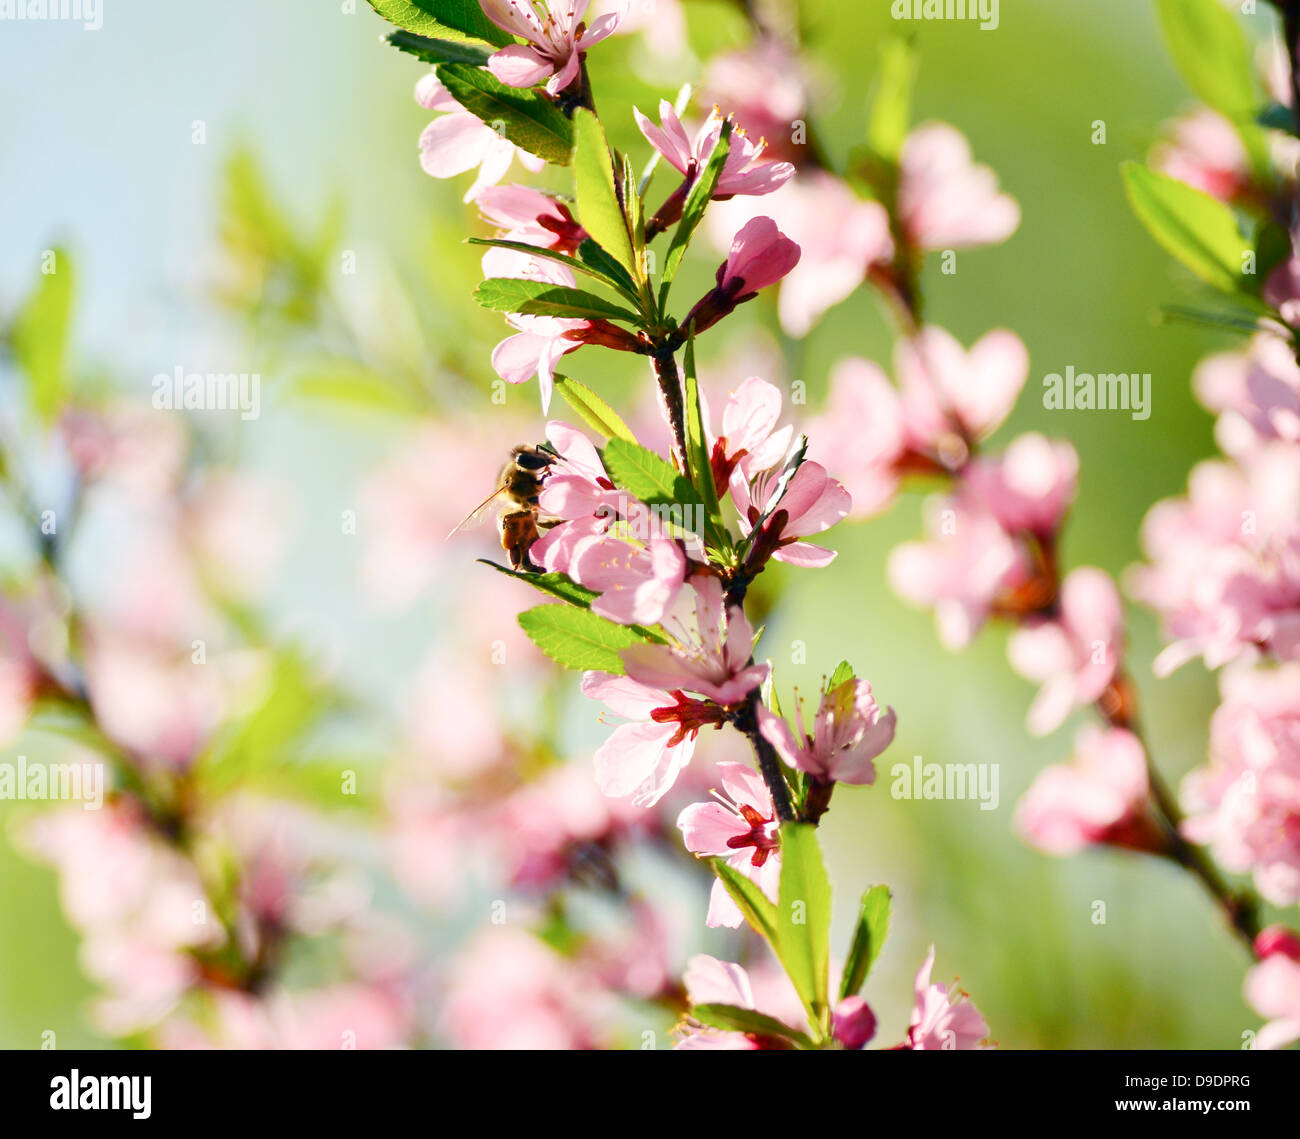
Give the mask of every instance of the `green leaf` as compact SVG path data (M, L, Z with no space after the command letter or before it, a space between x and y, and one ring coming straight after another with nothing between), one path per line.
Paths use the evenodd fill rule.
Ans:
M1260 111L1256 117L1256 121L1259 125L1272 129L1281 130L1294 136L1300 133L1297 128L1297 119L1292 109L1284 104L1275 102L1270 104Z
M713 475L695 364L694 339L693 335L688 338L685 357L685 404L687 439L687 459L693 484L703 503L710 526L709 540L715 544L727 544L729 536L722 523L721 511Z
M910 122L912 96L917 72L917 57L913 46L907 39L889 38L882 43L879 54L879 68L871 99L866 132L867 144L877 156L892 164L897 165Z
M763 893L759 886L733 868L722 858L711 859L714 872L751 927L776 950L777 926L777 916L776 909Z
M776 952L809 1014L811 1023L825 1030L829 1024L829 941L831 894L815 827L809 824L786 823L781 826L781 871L778 904L776 910Z
M646 505L698 505L699 499L691 482L661 457L645 448L621 438L613 438L603 450L604 464L610 477L618 487L627 491Z
M512 88L500 82L490 72L468 64L452 63L438 66L439 78L457 102L523 150L556 165L569 165L573 148L573 127L563 113L541 96L531 90Z
M889 929L891 897L887 886L873 886L863 893L858 920L844 970L840 992L840 1000L858 994L881 950Z
M641 276L633 248L626 215L616 190L613 161L603 127L594 114L581 107L574 115L575 143L573 161L578 206L582 224L594 241L638 282Z
M488 19L477 0L368 0L372 7L384 19L418 35L458 42L481 41L500 47L515 42L511 36Z
M66 368L75 280L71 259L64 249L51 250L45 265L51 270L43 275L15 320L12 332L12 344L16 362L27 376L31 405L44 423L50 423L61 407L67 387Z
M792 1028L779 1020L756 1011L738 1006L719 1004L693 1005L689 1012L690 1017L703 1025L718 1029L792 1041L802 1048L809 1049L816 1047L807 1035Z
M1170 52L1184 79L1201 100L1230 118L1252 116L1259 102L1251 53L1246 37L1237 19L1220 0L1157 0L1157 11Z
M635 644L644 643L645 638L634 629L605 619L587 609L576 608L560 605L543 605L519 614L518 623L543 653L564 667L580 670L595 670L621 675L626 671L618 653Z
M841 661L832 674L827 685L827 690L834 690L844 683L854 679L855 675L853 668L848 661Z
M618 438L637 446L637 441L631 430L621 418L604 400L588 387L573 379L556 374L555 379L555 388L585 423L607 439Z
M1158 243L1204 281L1228 293L1249 292L1251 287L1242 280L1242 254L1253 246L1242 234L1230 209L1212 197L1175 179L1153 171L1135 162L1126 162L1121 168L1129 201L1135 213Z
M509 278L493 278L481 283L475 291L474 298L480 305L493 311L527 315L539 315L573 319L600 319L617 320L640 325L642 320L637 314L585 291L544 282Z
M490 54L486 49L469 44L433 38L399 30L389 34L385 39L391 45L430 64L451 63L465 63L477 66L485 65Z
M489 566L504 575L527 583L542 592L581 608L589 608L591 602L598 594L579 585L571 580L567 575L559 573L539 573L513 570L486 559L477 559L480 563Z
M674 232L664 269L660 295L661 308L666 299L669 287L674 279L696 230L701 222L712 199L729 153L733 122L729 119L724 122L718 142L702 173L692 188L683 207L682 216Z
M627 295L636 298L639 306L641 300L637 294L637 286L629 272L606 252L593 240L589 238L582 242L578 249L578 257L588 269L618 284Z
M502 248L553 261L564 265L574 271L596 279L616 290L638 308L642 302L625 271L607 256L602 263L580 259L553 249L541 248L521 242L498 238L468 238L467 244ZM594 243L588 240L583 243L583 249L599 250Z

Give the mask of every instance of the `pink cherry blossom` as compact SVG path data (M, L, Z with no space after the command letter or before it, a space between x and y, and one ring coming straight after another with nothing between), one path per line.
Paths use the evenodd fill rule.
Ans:
M740 965L700 954L688 960L683 980L690 1005L720 1004L761 1012L799 1031L806 1030L805 1015L798 997L785 973L762 961L749 973ZM698 1026L688 1022L675 1046L676 1050L754 1050L764 1048L766 1041L744 1033Z
M691 692L723 708L738 704L767 678L768 666L750 664L754 632L741 607L725 607L721 584L713 576L702 576L691 579L692 595L684 595L676 617L663 622L673 639L669 645L645 643L632 646L620 653L630 679L657 690Z
M892 501L901 481L898 465L907 448L901 400L880 366L866 359L852 358L839 361L831 372L829 395L824 413L808 423L809 457L821 463L846 489L852 498L851 517L868 518L881 513Z
M805 730L802 699L796 702L797 733L792 733L786 721L762 707L758 710L760 729L786 764L819 780L841 782L852 785L868 785L874 783L876 773L873 760L889 746L895 734L896 716L892 708L883 710L875 703L870 684L854 677L824 691L810 732Z
M543 414L548 411L553 389L555 368L563 356L582 347L582 340L573 336L591 327L590 321L535 315L511 314L505 319L518 332L498 344L492 355L493 368L502 379L511 384L523 383L536 376L539 382ZM571 288L575 286L573 274L567 267L551 261L508 251L494 250L490 265L499 274L513 278L537 281ZM503 260L502 253L510 255Z
M772 555L776 560L807 567L824 567L834 560L836 552L801 539L821 533L848 516L853 504L848 493L818 462L806 460L799 467L778 499L780 480L778 470L761 472L751 481L740 468L733 473L730 485L731 495L739 512L741 532L748 535L761 517L770 510L787 516L783 526L773 517L765 525L765 537L776 549Z
M1008 641L1008 655L1014 670L1042 686L1028 714L1028 728L1032 735L1046 735L1060 726L1073 708L1089 706L1099 698L1114 678L1122 651L1123 615L1119 594L1111 578L1101 570L1084 567L1072 571L1062 583L1057 616L1050 619L1033 621L1018 628Z
M1215 431L1217 443L1227 455L1248 462L1256 446L1277 440L1300 445L1300 369L1290 342L1278 336L1263 334L1253 337L1248 351L1215 354L1201 362L1192 378L1199 401L1219 415ZM1300 324L1300 301L1288 302L1274 294L1271 302L1279 304L1297 303L1296 322ZM1300 263L1293 260L1275 272L1292 274Z
M1050 541L1058 532L1075 497L1079 465L1077 453L1069 443L1061 440L1050 440L1038 433L1028 433L1014 439L1001 455L976 458L963 472L967 492L987 509L1009 533L1027 532L1044 541Z
M421 164L426 173L441 179L450 178L477 168L478 174L463 200L474 201L485 189L498 183L506 174L516 156L527 170L537 173L545 167L545 161L516 147L475 115L464 109L447 91L433 72L420 80L416 88L416 100L427 109L446 112L428 126L420 137Z
M877 1026L877 1018L868 1004L861 996L853 995L838 1002L833 1011L833 1030L835 1038L844 1048L851 1050L860 1050L874 1037Z
M663 537L652 538L643 546L605 535L591 535L577 544L568 562L567 573L579 584L600 594L590 605L593 612L622 624L654 625L661 621L682 589L688 571L687 562L677 541Z
M579 75L582 53L612 34L618 27L625 4L596 20L589 29L582 21L591 0L479 0L481 7L490 20L504 31L529 41L526 45L511 45L496 52L488 59L488 67L503 83L515 87L532 87L547 78L547 93L555 95L570 86Z
M670 790L682 769L691 761L700 728L721 722L715 710L703 702L687 700L682 693L638 682L630 677L592 671L585 673L581 685L584 696L604 702L613 713L625 719L597 751L594 758L596 781L603 794L613 798L629 798L636 807L652 807Z
M950 333L935 325L926 325L914 338L900 340L895 356L895 367L902 394L903 413L910 445L923 452L937 452L945 435L955 431L968 441L984 439L1009 415L1029 373L1029 356L1022 341L1012 332L1000 329L988 333L966 351Z
M1152 150L1151 164L1154 168L1224 202L1234 202L1249 189L1252 180L1250 161L1237 129L1229 120L1215 111L1202 107L1171 122L1168 136Z
M1025 551L1007 533L996 517L969 494L929 500L926 507L927 529L933 536L933 541L905 543L890 553L888 575L895 592L914 604L935 610L941 642L953 650L967 645L987 619L1001 595L1030 581L1031 571Z
M989 1027L967 994L958 990L955 983L949 987L929 983L936 950L931 946L929 953L915 980L915 1004L904 1048L916 1050L973 1050L985 1048Z
M1247 972L1243 987L1246 1001L1261 1015L1271 1019L1256 1035L1253 1048L1267 1050L1284 1048L1300 1039L1300 940L1290 931L1278 926L1263 930L1255 941L1256 951L1261 960Z
M536 189L519 185L486 187L478 196L477 204L483 217L495 225L509 240L570 253L577 249L587 237L586 231L576 222L569 210L562 202ZM500 275L489 271L488 276Z
M723 791L714 790L715 802L691 804L682 811L677 821L687 849L698 856L724 857L730 866L757 884L774 904L777 900L780 875L779 824L770 794L760 774L742 764L721 763L716 766ZM719 879L714 880L706 923L710 927L738 928L745 919Z
M1027 842L1050 855L1069 855L1095 844L1110 844L1138 850L1160 850L1161 840L1146 812L1148 783L1145 754L1136 736L1122 729L1104 729L1089 725L1079 730L1071 763L1049 767L1043 770L1016 806L1015 825Z
M662 99L659 106L661 126L657 126L635 107L634 112L640 130L653 147L686 178L687 188L695 183L716 149L725 120L716 106L698 129L693 139L689 137L672 104ZM739 195L758 196L770 194L794 177L795 169L790 163L765 160L766 142L753 143L741 127L732 132L727 158L714 193L714 200L725 200Z
M789 451L793 433L793 426L777 427L782 407L782 395L778 387L756 376L748 378L731 393L723 409L720 434L715 438L710 434L715 475L721 469L729 478L731 470L736 469L751 477L780 463Z
M999 191L996 175L987 167L973 163L969 143L955 127L934 121L915 128L906 138L901 153L897 206L900 219L911 245L922 250L958 249L1005 241L1019 226L1020 210L1014 199Z
M1269 668L1241 663L1226 669L1221 679L1223 702L1211 719L1211 760L1208 766L1192 772L1183 784L1183 799L1190 815L1182 827L1190 840L1211 845L1216 860L1231 872L1252 873L1259 893L1281 906L1300 902L1300 661Z
M781 37L765 36L757 39L752 46L715 56L708 64L705 86L706 100L732 109L738 121L751 135L766 139L770 153L798 164L806 157L806 142L796 140L797 125L805 119L808 106L808 80L799 57Z

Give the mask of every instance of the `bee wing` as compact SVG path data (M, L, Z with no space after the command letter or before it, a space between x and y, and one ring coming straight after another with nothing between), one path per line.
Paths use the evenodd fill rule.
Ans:
M464 530L471 528L481 522L488 509L505 493L506 488L499 488L490 495L469 514L447 535L447 540Z

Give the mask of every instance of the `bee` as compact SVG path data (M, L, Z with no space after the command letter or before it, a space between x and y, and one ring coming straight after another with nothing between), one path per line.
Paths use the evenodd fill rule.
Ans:
M535 569L528 556L530 548L539 538L542 531L555 523L539 519L539 496L545 475L558 458L557 453L547 444L532 445L522 444L513 448L498 477L496 489L449 534L449 538L479 522L491 506L499 505L497 524L503 550L508 554L513 570Z

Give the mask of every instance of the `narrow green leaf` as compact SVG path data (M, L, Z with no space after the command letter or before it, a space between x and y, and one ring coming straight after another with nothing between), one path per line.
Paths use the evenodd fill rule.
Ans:
M71 259L64 249L50 251L42 276L16 318L12 331L12 343L16 362L27 377L31 405L44 423L51 422L61 406L67 387L66 370L75 279Z
M872 886L862 896L859 916L845 965L840 992L840 999L859 994L881 950L889 929L891 897L887 886Z
M640 326L641 320L638 315L592 293L544 282L509 278L493 278L481 283L475 291L474 298L480 305L493 311L529 315L540 315L572 319L603 319L623 321Z
M468 238L467 244L502 248L553 261L564 265L575 272L584 274L614 289L639 308L641 301L625 271L608 257L602 263L580 259L556 250L533 246L526 243L497 238ZM598 250L594 243L588 240L582 244L593 250Z
M514 42L511 36L488 19L477 0L368 0L372 7L384 19L418 35L458 42L481 41L500 47Z
M1185 80L1201 100L1231 118L1254 114L1259 101L1251 52L1245 35L1237 19L1220 0L1157 0L1157 10L1164 35L1174 60Z
M557 605L543 605L519 614L518 623L543 653L564 667L580 670L594 670L622 675L626 670L618 653L635 644L644 643L645 638L634 629L614 623L586 609Z
M776 919L776 950L814 1025L827 1026L829 1014L829 941L831 894L815 827L808 824L786 823L781 826L781 874Z
M429 64L452 63L465 63L477 66L485 65L491 52L471 44L433 38L406 31L398 30L385 37L388 44Z
M638 445L635 436L619 415L604 400L588 387L573 379L556 374L555 379L555 388L585 423L607 439L622 439L631 444Z
M500 82L488 71L464 63L449 63L438 66L438 76L452 96L464 107L520 148L553 164L568 165L571 159L573 144L573 126L560 110L532 90L512 88Z
M751 927L776 950L777 920L776 909L757 885L726 863L723 858L711 859L714 872Z
M692 482L702 502L711 527L709 539L714 542L725 542L728 536L722 522L720 505L714 480L695 365L694 340L693 334L687 341L685 360L685 403L687 438L687 458Z
M1292 108L1284 104L1273 102L1260 111L1256 117L1256 122L1264 127L1283 131L1294 136L1300 133L1298 129L1296 116Z
M599 595L579 585L571 580L567 575L559 573L539 573L513 570L487 559L477 559L482 564L487 565L503 575L525 582L542 592L580 608L589 608L591 601Z
M691 482L661 457L645 448L621 438L613 438L603 450L604 465L614 483L647 505L664 504L696 505L700 501Z
M1249 285L1242 280L1242 254L1253 246L1242 234L1230 209L1212 197L1178 180L1153 171L1135 162L1126 162L1121 168L1129 201L1135 213L1157 242L1168 252L1204 281L1228 293L1249 292Z
M637 281L641 279L624 210L616 190L614 167L609 146L601 123L590 111L580 108L574 115L575 143L573 161L578 207L583 225L593 240Z
M889 38L882 43L879 54L878 70L868 113L866 136L867 144L878 157L892 164L897 165L910 122L912 97L917 69L917 57L913 45L904 38Z
M640 306L640 299L637 293L637 286L629 272L595 242L589 238L581 243L577 252L582 263L587 266L589 271L593 271L619 284L628 296L637 297L636 302Z
M805 1049L814 1048L812 1040L805 1034L790 1027L782 1021L751 1009L731 1005L717 1004L693 1005L689 1013L690 1017L705 1026L730 1031L788 1040Z
M832 674L827 685L829 691L839 687L842 684L853 679L855 675L853 668L848 661L841 661Z

